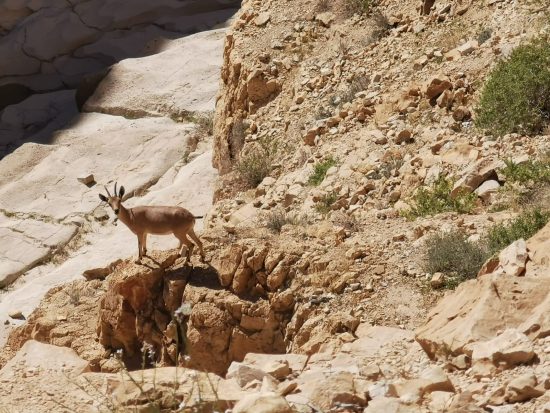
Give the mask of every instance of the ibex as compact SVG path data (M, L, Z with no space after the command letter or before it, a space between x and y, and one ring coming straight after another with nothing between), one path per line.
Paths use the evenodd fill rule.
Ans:
M189 261L191 256L194 245L187 237L188 234L199 248L201 257L204 262L204 253L202 244L193 229L195 222L196 217L190 212L182 207L170 206L140 206L132 208L125 208L122 204L122 198L125 192L124 186L121 186L117 194L117 183L115 183L113 196L109 193L108 189L104 186L107 196L99 193L99 198L111 207L118 219L124 223L138 238L138 258L136 263L141 264L141 258L147 253L146 246L147 234L155 234L159 235L172 234L180 241L179 250L180 257L183 257L184 250L187 246L187 261Z

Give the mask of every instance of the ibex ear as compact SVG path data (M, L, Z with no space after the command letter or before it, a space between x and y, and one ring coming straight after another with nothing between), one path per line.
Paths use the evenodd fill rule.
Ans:
M99 194L99 199L100 197L101 201L106 202L108 202L107 196L106 198L103 194Z
M124 186L121 186L119 190L119 198L122 198L125 193L125 189Z

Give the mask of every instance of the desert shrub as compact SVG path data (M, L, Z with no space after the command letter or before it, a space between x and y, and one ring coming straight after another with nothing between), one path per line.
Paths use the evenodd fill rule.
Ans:
M521 184L532 182L536 184L541 183L550 183L550 158L541 159L541 160L529 161L519 164L515 163L511 160L505 160L505 166L501 171L506 178L507 181L520 183Z
M477 36L477 40L479 44L480 45L484 43L490 39L492 35L492 30L489 28L485 28L479 32Z
M375 5L376 0L347 0L347 5L346 3L348 13L352 14L355 13L366 14L370 13Z
M522 213L510 221L494 225L489 229L486 240L489 251L494 254L499 252L513 242L521 238L528 239L546 225L550 218L550 212L539 209L534 209Z
M473 193L460 193L454 198L450 195L453 185L451 181L442 177L435 182L431 188L420 187L413 197L413 205L410 211L406 212L404 215L410 219L414 219L418 217L433 215L444 212L451 212L468 213L472 211L475 206L477 195Z
M271 171L273 163L277 153L277 146L275 143L264 140L260 140L252 145L242 153L239 160L236 165L236 170L242 179L251 187L255 187L259 185L265 177L267 177Z
M453 231L448 233L441 233L435 234L429 237L426 242L426 260L425 269L430 273L441 272L447 274L460 276L465 279L474 278L487 257L487 253L481 243L469 241L466 234L460 231Z
M535 134L541 132L550 121L550 42L543 40L535 40L527 44L517 47L509 57L499 62L490 75L482 91L479 105L476 111L477 115L475 121L477 126L495 135L502 135L507 133L516 132L528 134Z
M337 198L337 194L335 192L331 192L331 193L326 194L316 203L315 208L319 213L323 214L327 214L331 211L332 207L332 205L336 202Z
M310 185L317 186L325 179L327 171L338 162L333 157L329 157L323 161L318 163L314 166L314 170L312 174L309 178L308 182Z
M267 228L276 233L280 233L284 225L303 225L307 224L307 217L288 213L281 209L280 209L267 213L265 219Z
M425 270L431 273L442 272L446 277L446 287L453 288L462 281L476 277L479 270L489 255L483 243L474 242L467 240L467 235L460 231L454 231L447 233L440 233L432 235L426 240L425 265Z

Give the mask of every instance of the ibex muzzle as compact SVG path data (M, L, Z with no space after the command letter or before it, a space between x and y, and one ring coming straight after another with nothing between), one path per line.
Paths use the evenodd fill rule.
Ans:
M140 206L126 209L122 203L122 198L125 192L123 185L117 194L117 183L114 184L114 195L111 195L106 187L104 187L107 195L99 194L99 198L110 206L119 220L123 222L138 238L138 258L137 263L141 263L142 256L146 255L146 240L148 234L162 235L169 234L173 234L180 241L179 252L182 257L185 249L187 250L187 261L189 261L193 250L194 244L189 240L188 235L199 248L202 261L205 258L202 243L193 230L196 217L192 213L182 207L168 206Z

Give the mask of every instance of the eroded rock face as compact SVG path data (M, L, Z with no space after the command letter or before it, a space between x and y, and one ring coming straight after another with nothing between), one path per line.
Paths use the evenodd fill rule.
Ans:
M108 278L108 291L101 300L97 330L100 344L111 351L122 349L127 364L132 368L137 368L142 360L144 352L148 348L155 362L165 365L180 363L197 368L223 374L232 361L242 361L248 352L271 353L285 353L284 329L288 321L287 308L282 311L264 299L253 301L244 300L230 292L221 288L216 271L206 266L182 266L176 262L177 254L163 253L155 257L156 264L149 268L129 263L122 264ZM245 290L246 295L250 295L250 290ZM183 355L187 355L189 360L184 360Z
M547 243L550 225L547 225L526 243L524 240L516 241L500 253L498 261L495 265L485 265L485 272L493 271L488 274L483 274L478 279L465 282L452 293L445 296L435 308L429 313L427 322L416 331L416 339L431 358L462 354L472 355L472 349L477 349L474 353L475 357L480 359L484 358L496 363L503 361L513 364L530 361L534 357L525 338L535 339L545 337L550 333L549 314L550 294L550 281L547 270L541 271L541 264L547 255ZM482 351L483 345L467 346L475 342L489 342L489 346L495 355ZM525 266L528 256L536 259L535 265ZM521 350L518 354L511 343L516 341L521 344ZM506 330L510 336L499 339L497 335ZM501 341L511 346L507 349Z

